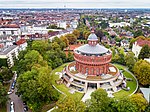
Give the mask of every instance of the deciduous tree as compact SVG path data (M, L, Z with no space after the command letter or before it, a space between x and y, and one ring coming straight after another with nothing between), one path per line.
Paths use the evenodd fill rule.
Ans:
M6 102L8 99L8 97L6 89L2 84L0 81L0 107L5 106Z
M107 92L106 91L102 89L99 89L95 91L91 94L91 99L90 100L86 102L87 106L87 112L111 112L111 110L112 110L110 105L111 99L107 96Z
M138 57L140 59L149 58L150 56L150 47L148 45L144 45L142 48Z
M148 103L141 93L139 93L132 95L130 98L130 100L138 107L138 111L140 112L144 112L146 107L148 106Z
M79 98L75 97L76 98L70 96L66 97L64 100L64 98L58 101L56 105L58 106L57 112L85 112L86 105L85 107L85 105Z
M69 41L69 44L75 44L77 40L77 39L74 34L67 34L66 33L65 38L66 36Z
M80 34L81 33L77 30L74 30L72 34L74 34L76 38L78 38Z
M149 85L150 83L150 63L144 60L138 60L140 61L136 62L133 68L134 75L136 76L140 84L145 85Z

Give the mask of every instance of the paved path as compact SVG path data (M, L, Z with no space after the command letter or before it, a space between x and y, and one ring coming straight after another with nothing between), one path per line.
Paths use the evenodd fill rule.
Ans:
M82 101L84 102L89 99L91 99L91 96L90 96L92 93L93 92L97 89L96 88L92 88L88 87L88 89L84 96L83 95Z

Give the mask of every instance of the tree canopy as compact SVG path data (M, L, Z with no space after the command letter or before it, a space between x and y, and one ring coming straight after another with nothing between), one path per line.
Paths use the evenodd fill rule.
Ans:
M143 46L138 57L140 59L149 58L150 56L150 48L147 44Z
M145 85L150 85L150 63L144 60L138 60L140 61L136 62L133 68L134 75L136 76L140 84Z
M128 52L125 56L125 63L127 67L128 67L130 71L133 71L133 67L134 65L137 61L137 59L134 55L134 53L130 52Z
M0 108L1 106L5 106L5 105L8 99L8 97L6 89L2 84L0 81Z
M67 34L66 33L65 38L66 36L69 41L69 44L75 44L77 40L76 36L73 34Z
M148 105L148 103L141 93L139 93L132 95L130 98L130 100L138 107L138 111L141 112L143 112L146 108Z
M106 91L102 89L99 89L95 91L91 94L91 99L90 100L86 102L87 106L87 112L111 112L111 110L112 110L110 105L111 101L111 99L107 96L107 92Z
M58 107L57 112L85 112L86 105L85 107L85 105L79 98L75 97L67 96L67 97L60 99L56 104Z

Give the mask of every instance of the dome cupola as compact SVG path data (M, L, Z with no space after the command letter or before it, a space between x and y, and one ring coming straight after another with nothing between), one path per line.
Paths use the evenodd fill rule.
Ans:
M88 44L91 46L96 46L98 42L98 39L94 32L94 30L92 30L90 36L89 34L87 41L88 39Z

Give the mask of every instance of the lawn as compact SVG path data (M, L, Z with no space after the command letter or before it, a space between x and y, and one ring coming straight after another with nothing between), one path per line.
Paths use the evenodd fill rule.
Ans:
M57 72L61 72L68 63L66 63L52 71L51 75L52 81L52 83L55 87L66 95L68 96L71 95L77 97L81 99L82 98L84 94L82 93L76 92L73 94L72 95L69 91L69 87L68 89L64 84L59 84L59 86L56 82L58 79L59 81L59 75L54 74ZM122 98L122 97L131 95L136 89L137 85L136 80L128 71L126 71L124 66L116 64L113 64L121 70L123 70L123 73L126 78L132 78L133 81L127 81L127 86L131 88L130 89L129 91L122 90L116 93L114 93L114 95L118 100L118 98ZM60 98L64 97L64 95L61 95Z
M131 95L136 89L137 85L138 87L136 80L130 73L125 70L125 67L117 64L113 64L121 70L123 70L123 73L126 78L132 78L133 81L127 81L127 87L130 87L130 90L128 91L122 90L116 93L114 93L114 95L116 98L120 98Z
M62 72L62 71L67 64L68 66L68 63L67 63L65 64L64 64L61 66L52 71L51 76L52 80L52 84L59 90L68 96L71 95L77 97L81 99L83 95L83 93L76 92L73 94L72 95L69 91L70 89L63 84L57 84L56 81L59 80L59 75L54 74L57 72Z

